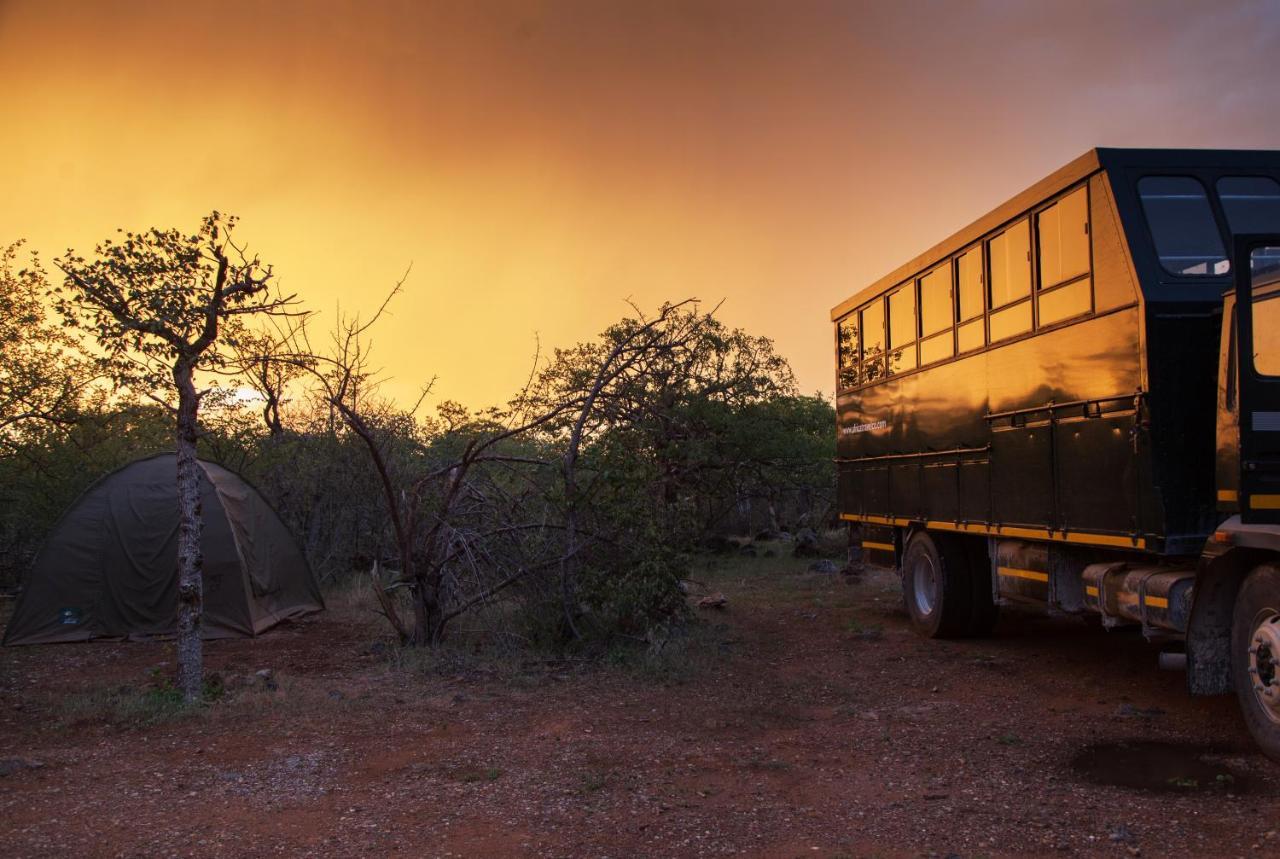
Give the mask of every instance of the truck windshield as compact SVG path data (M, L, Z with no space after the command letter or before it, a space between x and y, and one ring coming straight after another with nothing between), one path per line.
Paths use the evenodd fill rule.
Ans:
M1138 192L1151 232L1161 266L1171 274L1189 276L1224 275L1230 268L1222 237L1212 211L1205 188L1197 179L1187 176L1145 176L1138 181Z
M1220 178L1217 183L1217 190L1231 231L1238 234L1251 233L1280 233L1280 184L1270 177L1254 176L1232 176Z

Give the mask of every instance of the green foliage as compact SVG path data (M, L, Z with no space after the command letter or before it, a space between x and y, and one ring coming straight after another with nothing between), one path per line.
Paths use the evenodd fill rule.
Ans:
M62 723L69 726L88 721L101 721L123 727L147 727L192 715L205 706L221 700L225 694L221 681L215 674L204 682L201 700L194 704L187 704L182 693L167 676L154 669L150 674L150 683L145 687L119 686L68 696L60 701L59 707Z
M66 279L52 290L53 303L68 327L88 333L102 352L111 375L118 385L130 387L143 394L171 389L176 361L183 360L208 372L226 371L232 363L242 316L279 310L290 302L266 292L272 272L255 257L247 258L229 239L237 219L215 211L203 219L197 232L188 234L176 229L152 229L139 233L120 231L122 240L107 239L95 246L95 256L90 260L70 250L54 261Z
M48 290L47 278L38 258L33 254L28 267L17 269L17 259L22 243L17 242L0 249L0 459L17 454L33 435L48 430L49 426L72 423L86 388L95 380L96 363L84 356L77 341L46 309L45 295Z
M466 611L473 625L550 650L658 654L690 616L682 581L708 535L810 525L820 531L833 503L834 410L826 399L798 394L789 368L768 340L729 328L694 305L666 306L657 318L625 318L592 340L555 352L529 389L505 408L477 411L446 401L428 416L381 399L363 364L308 369L304 377L267 354L271 344L235 323L210 345L203 368L243 374L202 394L200 454L242 473L264 493L296 535L322 581L383 571L369 593L407 615L428 581L440 624ZM196 234L153 231L102 244L93 262L69 254L58 261L69 277L58 305L72 323L100 340L124 389L80 398L72 422L24 429L21 457L0 458L0 483L7 495L0 517L0 586L11 586L60 512L95 479L137 457L173 447L172 413L151 397L168 383L169 359L205 332L197 306L212 299L221 263L207 249L229 226L215 213ZM243 259L234 275L264 283L269 271ZM403 578L405 567L430 570L430 578ZM456 466L480 446L485 453L461 471ZM247 401L237 383L248 383L260 396ZM387 486L401 509L390 515ZM253 310L253 301L231 304L232 310ZM356 411L358 428L342 410Z
M820 524L829 514L833 499L834 411L825 399L796 395L790 370L768 340L727 328L711 314L686 305L665 307L657 318L627 318L605 330L598 339L557 351L533 388L531 399L545 409L586 397L590 401L543 428L549 446L562 450L580 432L581 443L560 503L573 510L583 533L591 536L570 581L576 615L551 629L568 633L648 639L688 615L681 580L688 576L690 557L710 533L797 524Z
M611 538L580 567L576 579L580 604L598 631L644 637L652 630L684 617L687 608L680 582L687 575L688 555L670 541L655 518L640 511L629 521L600 522L616 526Z

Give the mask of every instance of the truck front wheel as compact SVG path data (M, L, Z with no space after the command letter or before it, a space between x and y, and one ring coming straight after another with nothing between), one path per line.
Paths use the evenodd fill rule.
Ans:
M1244 719L1257 744L1271 758L1280 760L1280 566L1265 564L1254 569L1240 587L1234 607L1232 630L1232 674Z
M968 634L973 623L973 589L967 556L955 540L918 530L910 539L903 554L902 581L905 606L916 631L927 638L943 638L958 637Z

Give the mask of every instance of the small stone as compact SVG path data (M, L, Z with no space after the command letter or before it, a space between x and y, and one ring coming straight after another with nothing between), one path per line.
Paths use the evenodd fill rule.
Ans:
M722 593L718 592L699 599L697 605L699 609L708 609L723 610L727 607L728 598Z
M1124 824L1120 824L1112 829L1109 835L1110 841L1114 843L1129 843L1133 841L1133 836L1128 826Z
M26 769L39 769L45 765L37 760L32 760L20 758L10 758L8 759L0 759L0 777L8 776Z

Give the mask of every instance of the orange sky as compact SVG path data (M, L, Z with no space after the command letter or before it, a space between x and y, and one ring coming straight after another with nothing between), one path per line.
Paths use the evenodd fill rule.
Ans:
M212 207L240 215L241 233L313 309L370 308L412 261L408 290L375 340L394 395L405 396L434 374L438 393L478 406L504 400L524 381L537 334L546 348L586 339L623 313L628 296L650 307L665 298L725 299L725 320L775 339L806 390L831 391L833 373L828 308L1093 145L1280 147L1280 3L1138 2L813 3L801 2L283 2L151 3L0 0L0 244L23 237L49 257L69 245L84 251L118 227L193 226Z

